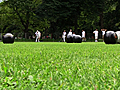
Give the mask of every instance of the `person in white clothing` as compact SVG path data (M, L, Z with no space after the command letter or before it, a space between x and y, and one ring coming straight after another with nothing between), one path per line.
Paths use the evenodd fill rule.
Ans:
M35 43L36 42L38 41L39 43L40 41L41 34L40 31L37 30L35 33L36 39Z
M97 29L93 32L95 35L95 42L98 42L98 29Z
M65 41L66 33L65 29L62 36L64 43Z
M102 33L102 38L104 43L104 38L105 32L108 30L104 29L101 29Z
M71 28L68 34L68 35L72 35L72 30Z
M85 31L83 29L82 31L82 41L86 41L85 35Z

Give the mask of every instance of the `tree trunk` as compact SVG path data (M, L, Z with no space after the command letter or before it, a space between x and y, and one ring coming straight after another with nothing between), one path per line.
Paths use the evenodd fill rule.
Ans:
M48 28L45 28L45 38L47 38L47 34Z
M77 16L75 16L75 21L74 25L75 29L75 33L78 34L78 30L77 29L78 26L77 21Z
M27 39L27 33L25 33L25 39Z
M24 33L25 35L25 39L28 39L29 35L28 37L28 25L26 25L25 28Z
M104 28L104 24L103 17L103 12L101 12L100 17L100 28Z

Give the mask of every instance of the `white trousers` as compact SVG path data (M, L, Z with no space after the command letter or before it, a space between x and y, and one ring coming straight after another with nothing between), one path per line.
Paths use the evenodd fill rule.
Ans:
M36 41L34 41L37 42L37 41L40 42L39 39L41 37L36 37Z
M65 43L65 36L63 36L63 40Z
M98 39L98 36L95 36L95 39Z

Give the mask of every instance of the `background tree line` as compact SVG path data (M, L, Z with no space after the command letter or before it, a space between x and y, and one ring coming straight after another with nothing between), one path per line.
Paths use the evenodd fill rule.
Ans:
M24 38L29 38L27 37L31 34L35 34L34 33L37 29L41 31L42 32L42 36L46 36L50 33L51 35L52 33L54 38L59 38L59 37L62 33L64 29L68 32L70 28L77 34L81 34L82 29L83 29L88 33L92 33L94 29L98 28L99 31L102 28L106 28L109 30L113 30L115 31L120 29L120 17L119 19L120 11L120 1L118 0L4 0L4 2L1 2L0 5L0 32L3 33L9 32L14 33L19 33L21 36L23 33Z

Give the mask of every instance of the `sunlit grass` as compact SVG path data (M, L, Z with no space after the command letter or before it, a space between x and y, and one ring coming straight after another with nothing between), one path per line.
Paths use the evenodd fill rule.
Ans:
M68 90L68 89L75 90L81 89L85 90L88 89L95 90L93 89L102 90L110 89L119 90L120 88L120 57L120 48L119 44L111 45L113 44L107 45L102 42L98 43L91 42L77 43L73 43L47 42L42 42L38 43L32 42L16 42L13 44L6 44L0 43L0 88L3 89L26 89L24 90L33 89L51 89L51 90L55 89Z

